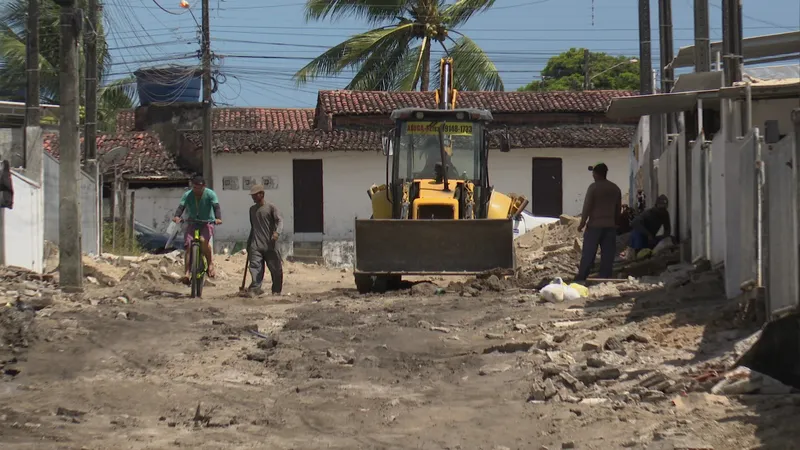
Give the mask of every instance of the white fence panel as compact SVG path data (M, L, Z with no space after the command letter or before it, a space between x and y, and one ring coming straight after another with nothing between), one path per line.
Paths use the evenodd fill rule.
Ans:
M755 132L750 131L744 138L728 145L731 151L725 157L726 217L726 233L725 276L726 296L731 299L738 297L741 293L740 287L743 282L756 279L756 262L757 252L756 229L756 169L755 164L758 143Z
M800 264L798 260L798 226L796 222L798 203L795 180L792 166L795 152L795 135L789 135L778 143L765 149L762 156L765 162L766 188L766 244L768 248L764 268L765 283L767 288L768 310L770 315L774 316L796 307L800 296L800 286L798 286L798 272Z
M675 162L677 166L677 178L674 192L670 198L670 203L676 205L677 220L680 230L679 237L682 242L692 237L690 213L691 215L691 195L692 187L690 182L691 178L691 160L687 150L685 131L680 133L676 139L677 145L675 158Z
M691 234L692 260L710 257L706 253L708 237L706 233L707 229L706 224L708 206L706 197L707 191L707 174L708 164L707 151L704 147L705 141L701 135L693 146L690 152L691 164L690 182L691 188L690 192L691 198L691 213L690 217L691 229Z
M730 144L726 145L723 134L719 133L713 138L711 146L710 173L711 200L710 204L711 210L711 260L712 264L716 265L724 263L726 251L726 185L725 181L726 153L726 149L733 148Z
M14 202L13 209L4 209L4 219L5 261L6 265L22 267L38 273L43 273L44 222L42 189L31 180L17 173L12 170L12 182L14 190Z
M657 175L658 177L658 195L667 195L669 202L668 208L673 235L676 229L676 221L678 208L677 195L677 185L678 181L677 177L678 149L678 142L673 140L666 148L659 158Z

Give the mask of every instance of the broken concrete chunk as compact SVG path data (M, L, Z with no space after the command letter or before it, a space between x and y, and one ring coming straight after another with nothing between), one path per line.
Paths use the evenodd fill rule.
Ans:
M650 337L643 333L633 333L626 337L626 341L646 344L650 342Z
M593 341L588 341L584 343L582 347L582 351L592 351L596 352L601 350L602 347L600 343L596 341L592 340Z
M555 396L558 392L551 378L544 381L544 393L545 399L549 399Z
M604 344L604 349L610 351L614 351L619 350L623 348L622 344L618 338L612 336L607 339Z
M536 347L542 350L550 350L556 347L554 337L548 334L543 334L537 342Z
M725 374L723 379L712 388L711 392L715 394L738 395L755 393L777 395L791 393L794 389L769 376L742 366L735 369Z
M484 376L492 374L502 373L507 371L511 369L511 366L507 364L498 364L494 365L488 365L484 366L479 369L479 375Z
M546 378L556 376L563 372L563 368L555 364L549 363L542 366L541 369L543 373L543 377Z
M491 340L500 340L505 338L505 336L503 334L499 333L486 333L485 338Z

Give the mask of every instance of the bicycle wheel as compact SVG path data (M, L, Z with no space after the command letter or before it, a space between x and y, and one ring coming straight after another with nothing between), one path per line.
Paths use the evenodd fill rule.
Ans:
M199 243L192 243L190 256L191 278L191 297L199 297L202 292L202 282L201 278L202 274L201 265L202 261Z

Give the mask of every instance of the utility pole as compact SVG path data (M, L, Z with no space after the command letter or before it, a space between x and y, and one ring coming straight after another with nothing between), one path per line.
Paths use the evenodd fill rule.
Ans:
M26 54L26 102L25 129L23 135L24 164L27 176L38 183L42 182L43 157L41 142L40 87L39 54L39 32L40 0L29 0L27 13Z
M209 14L209 0L202 0L202 43L203 73L203 176L208 187L213 189L212 150L212 108L211 67L210 33Z
M584 72L584 87L583 85L584 90L591 90L590 84L591 85L590 71L589 67L590 53L588 49L584 49L584 60L583 64Z
M78 40L83 22L75 8L75 0L54 0L61 8L60 21L60 119L59 218L59 258L60 284L65 290L82 291L83 273L81 247L81 222L79 196L79 175L80 169L79 146L79 88L78 65Z
M640 62L640 95L648 95L653 93L654 83L652 79L651 29L650 22L650 9L649 0L639 0L638 5L639 18ZM646 164L646 173L644 190L651 205L657 196L658 188L654 165L655 159L659 158L662 152L664 140L663 127L663 115L659 114L649 115L649 149Z
M639 29L640 51L639 59L640 63L640 91L641 95L651 94L653 87L651 81L652 58L651 53L650 5L648 0L639 0L638 10L639 12Z
M731 87L734 83L742 80L742 73L741 69L742 59L742 18L741 0L722 0L722 8L723 54L726 85Z
M84 36L86 66L85 83L85 115L84 164L88 166L96 166L97 102L98 81L97 76L97 34L98 22L97 18L98 8L98 0L88 0L87 23ZM94 172L94 167L88 167L90 172Z
M708 0L694 0L694 22L695 72L710 72L711 68L709 21L709 5Z
M660 66L661 80L661 87L662 93L669 93L674 85L674 73L673 69L667 67L671 62L674 56L673 39L672 9L671 6L672 0L659 0L659 21L661 68ZM667 114L666 119L667 133L676 133L675 118L673 114Z

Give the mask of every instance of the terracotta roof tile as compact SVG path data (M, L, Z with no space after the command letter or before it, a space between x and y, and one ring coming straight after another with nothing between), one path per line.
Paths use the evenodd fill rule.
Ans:
M215 108L213 112L214 117L213 128L223 130L227 129L248 130L307 130L313 127L315 109L304 108ZM117 120L117 132L133 131L135 127L135 114L133 110L123 110L118 113Z
M346 129L336 129L329 132L318 130L276 132L260 131L220 131L214 133L213 152L221 153L304 151L381 151L381 135L379 131ZM622 148L630 146L636 127L624 125L572 125L553 127L518 127L509 129L510 142L513 148ZM198 148L202 148L202 133L198 131L184 132L187 139ZM494 148L499 148L499 142L495 137L490 144Z
M598 91L564 92L459 92L457 99L459 107L488 109L495 113L555 113L564 112L604 113L612 98L638 95L631 91L620 91L602 90ZM373 115L388 114L394 109L409 107L435 108L435 94L431 92L401 92L337 90L333 91L319 91L318 103L323 113L334 115Z
M128 132L112 134L97 136L97 147L98 155L101 156L117 147L124 147L130 150L120 167L128 177L162 177L167 179L182 180L190 178L192 173L178 166L174 158L163 145L160 139L155 134L146 132ZM58 135L54 134L49 134L44 136L43 142L45 151L57 159L60 157L60 151Z

